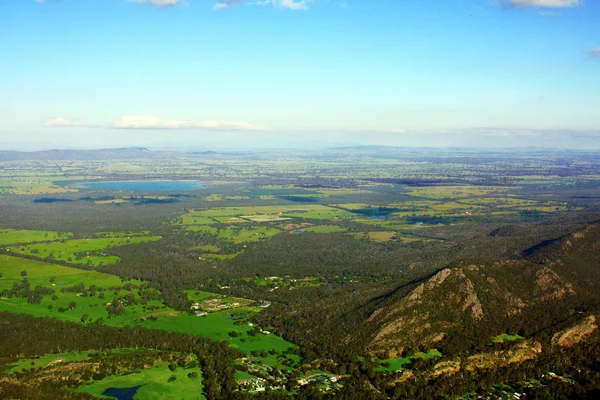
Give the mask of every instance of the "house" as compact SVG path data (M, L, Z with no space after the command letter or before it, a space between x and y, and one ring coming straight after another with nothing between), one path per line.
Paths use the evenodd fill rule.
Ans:
M195 314L197 316L206 316L208 313L205 311L196 311Z
M194 303L191 307L191 309L198 310L200 308L200 304L198 303Z

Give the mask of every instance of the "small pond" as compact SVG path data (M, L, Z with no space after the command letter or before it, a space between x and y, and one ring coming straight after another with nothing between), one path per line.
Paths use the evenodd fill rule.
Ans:
M113 397L119 400L133 400L134 396L141 386L142 385L133 387L125 388L108 388L101 394L105 396Z

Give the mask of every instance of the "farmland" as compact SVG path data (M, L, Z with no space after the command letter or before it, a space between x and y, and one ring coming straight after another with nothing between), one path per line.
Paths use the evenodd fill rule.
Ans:
M74 236L70 233L69 233L28 230L14 230L10 229L8 230L0 230L0 246L44 242L50 242L59 240L70 239Z
M272 334L255 333L254 325L249 322L253 316L262 311L261 308L247 306L254 302L244 299L231 298L213 293L189 291L190 301L195 302L204 299L207 315L199 317L192 313L176 311L164 305L159 292L140 281L123 281L118 277L93 271L88 271L9 256L1 255L0 262L3 268L0 280L0 310L25 313L39 317L51 317L67 321L89 324L100 321L107 325L118 326L132 325L205 336L217 340L229 341L231 345L246 353L261 349L279 354L295 346ZM264 359L265 363L272 361L279 365L275 357L269 356ZM218 307L218 304L236 303L228 307Z

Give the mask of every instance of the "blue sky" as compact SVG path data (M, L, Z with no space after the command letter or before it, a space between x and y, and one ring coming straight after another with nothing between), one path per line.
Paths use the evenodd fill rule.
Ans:
M312 147L366 144L384 144L404 146L474 146L489 147L540 146L600 148L600 2L589 0L236 0L0 0L0 147L11 148L150 146L191 148L250 147Z

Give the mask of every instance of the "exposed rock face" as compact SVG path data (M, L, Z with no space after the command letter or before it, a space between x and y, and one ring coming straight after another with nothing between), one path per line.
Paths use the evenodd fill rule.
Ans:
M596 317L591 315L572 327L556 333L552 339L552 344L563 347L570 347L580 342L587 336L597 330Z
M435 378L441 375L452 375L458 372L460 372L461 368L461 363L457 361L444 361L446 362L441 362L435 365L433 373L431 375L432 378Z
M481 353L465 358L458 358L453 360L443 361L438 363L430 370L420 372L412 371L405 371L391 384L399 384L414 378L416 373L426 377L432 379L445 375L452 375L464 371L471 373L479 370L492 369L500 367L505 367L511 364L522 363L535 358L542 352L542 346L539 342L531 341L523 341L506 350Z
M481 369L486 369L495 368L500 365L504 366L516 363L521 363L534 358L543 351L540 343L536 342L523 342L516 345L512 348L508 350L483 353L477 354L467 358L464 363L464 370L471 372Z
M522 261L508 260L485 265L465 264L452 268L443 269L426 281L421 283L401 299L389 302L373 312L369 318L371 322L382 322L370 345L372 352L380 352L392 349L413 347L417 345L432 346L443 340L450 330L465 323L482 323L488 314L492 313L490 318L500 318L518 315L530 306L552 300L557 300L574 293L573 285L563 279L549 267Z
M536 284L535 295L543 301L560 299L566 295L575 293L571 284L561 284L559 275L554 272L548 267L544 267L544 268L536 272Z

